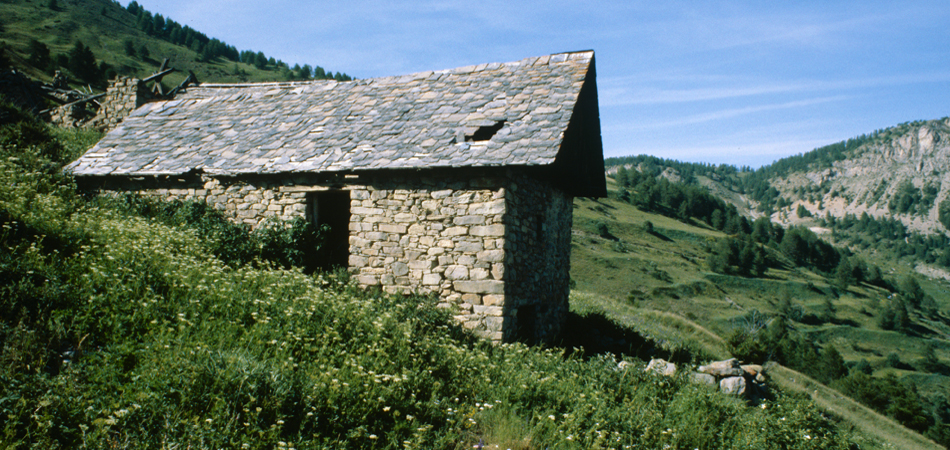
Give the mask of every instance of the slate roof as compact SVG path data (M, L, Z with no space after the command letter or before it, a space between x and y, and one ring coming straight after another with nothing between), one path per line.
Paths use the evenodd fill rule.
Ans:
M150 103L139 108L67 169L76 175L178 175L198 169L206 173L224 175L365 170L387 168L460 167L553 164L587 75L593 76L593 51L584 51L529 58L514 62L485 64L441 71L343 82L329 81L218 85L191 88L173 100ZM467 142L478 129L501 125L488 141Z

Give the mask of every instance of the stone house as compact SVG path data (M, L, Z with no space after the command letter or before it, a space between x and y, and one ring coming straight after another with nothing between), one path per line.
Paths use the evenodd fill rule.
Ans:
M150 102L138 108L88 152L67 167L84 187L106 191L132 191L168 199L204 200L233 219L254 226L268 218L291 219L299 216L330 227L335 258L364 286L379 286L387 292L437 293L444 305L456 304L460 323L493 341L550 341L559 331L567 315L573 196L604 197L606 190L593 51L583 51L407 75L342 82L331 81L214 85L191 88L169 101Z

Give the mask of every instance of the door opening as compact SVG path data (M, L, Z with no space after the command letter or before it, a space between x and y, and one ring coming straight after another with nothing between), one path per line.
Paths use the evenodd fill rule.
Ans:
M322 257L321 268L328 269L335 267L347 267L349 252L350 192L344 190L331 190L311 193L308 198L308 219L318 227L326 225L330 228L322 247L319 251Z

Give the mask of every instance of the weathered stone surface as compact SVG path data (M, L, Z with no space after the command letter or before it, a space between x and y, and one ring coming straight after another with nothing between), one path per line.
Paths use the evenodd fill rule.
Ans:
M644 370L650 372L660 375L669 376L675 375L677 368L675 364L658 358L659 359L652 359Z
M732 395L741 396L746 393L746 382L744 377L738 376L723 378L719 384L721 393Z
M697 372L691 373L689 378L691 382L699 384L704 384L714 386L717 384L715 377L709 374Z
M493 280L482 280L480 281L457 281L453 282L453 285L456 290L460 292L487 294L504 294L504 282Z
M451 265L446 268L445 275L448 280L463 280L467 279L469 275L469 270L467 266L461 265Z
M592 69L593 51L564 54L557 58L530 58L509 63L485 64L471 70L463 68L439 72L435 77L431 72L345 82L323 81L203 86L191 87L171 101L143 104L124 120L121 133L112 132L67 170L82 174L179 175L196 169L208 173L235 175L264 171L270 173L335 172L352 169L513 166L552 164L560 149L560 137L571 119L574 104ZM499 122L504 126L480 151L474 151L471 132ZM200 151L187 151L167 158L168 149L193 149L201 142ZM431 198L448 198L455 193L450 189L438 189ZM471 198L472 204L488 200ZM411 194L399 192L396 199Z
M397 261L392 264L392 269L393 275L399 277L407 275L409 272L409 266L401 261Z
M432 273L423 275L422 284L426 286L438 285L442 281L442 276L437 273Z
M497 225L477 226L473 226L469 228L469 233L474 236L498 236L496 237L504 236L505 229L504 225L499 224Z
M326 191L348 191L348 239L342 248L353 277L364 286L382 285L384 292L437 294L441 303L459 306L459 322L491 339L512 339L519 322L535 324L528 334L542 341L556 336L567 313L571 218L571 196L563 191L575 181L553 183L525 166L546 170L562 148L561 140L587 74L592 53L565 54L563 60L533 59L461 71L351 82L282 83L265 86L218 86L191 88L175 103L144 106L69 169L78 175L123 174L122 190L135 190L167 200L205 200L233 220L256 227L270 219L316 218L314 208ZM475 142L472 132L499 124L503 125L489 141ZM154 189L131 175L154 181L170 175L177 184Z
M753 377L764 373L764 368L760 365L741 365L740 367L743 371L745 373Z
M735 358L726 360L713 362L707 365L697 367L699 372L706 373L718 377L729 377L741 375L743 372L738 362Z

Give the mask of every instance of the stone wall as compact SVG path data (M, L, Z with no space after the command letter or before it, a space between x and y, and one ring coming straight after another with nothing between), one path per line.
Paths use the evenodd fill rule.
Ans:
M567 315L572 199L547 183L510 171L468 176L420 176L416 174L355 177L351 179L320 182L299 177L244 179L222 179L207 177L190 187L131 189L167 200L199 200L214 206L234 220L255 227L269 218L285 220L313 215L313 197L331 191L349 193L348 267L362 286L377 286L389 293L437 294L444 306L456 305L458 321L475 333L495 341L549 341L556 336Z
M121 77L111 81L105 96L97 100L101 106L94 113L83 105L77 105L55 108L50 113L50 123L62 127L89 127L104 131L114 128L135 109L153 99L146 85L137 79Z
M380 285L387 292L437 293L443 302L458 304L457 319L466 327L485 337L498 341L503 340L505 288L504 276L506 192L501 178L475 178L464 181L430 180L393 180L379 181L363 187L351 187L350 249L349 268L364 286Z
M571 232L573 211L573 198L548 184L528 177L519 177L509 183L507 199L509 213L506 217L506 304L513 323L506 329L514 335L505 339L517 339L549 341L558 335L568 312Z

